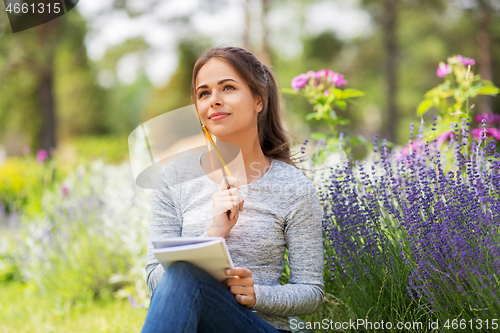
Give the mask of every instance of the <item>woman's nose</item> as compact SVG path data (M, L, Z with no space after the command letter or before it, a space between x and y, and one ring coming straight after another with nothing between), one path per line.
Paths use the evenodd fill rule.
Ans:
M211 98L210 103L212 108L217 106L218 107L223 105L223 101L222 100L217 92L213 92L211 96Z

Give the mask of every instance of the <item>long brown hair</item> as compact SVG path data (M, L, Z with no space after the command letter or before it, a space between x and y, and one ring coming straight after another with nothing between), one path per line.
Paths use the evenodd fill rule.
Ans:
M262 151L266 156L283 161L294 166L295 162L291 155L291 145L286 131L283 126L281 105L280 100L281 96L274 76L270 69L256 58L254 54L241 48L235 47L226 47L222 48L214 48L208 51L200 57L194 66L192 80L192 100L196 106L195 84L197 76L200 70L210 59L215 58L225 61L233 67L236 71L246 82L254 95L262 97L263 105L263 109L258 115L257 123L259 140Z

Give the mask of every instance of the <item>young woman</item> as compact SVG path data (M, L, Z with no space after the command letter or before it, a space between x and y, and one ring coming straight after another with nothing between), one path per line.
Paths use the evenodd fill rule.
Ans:
M164 237L221 236L225 239L235 267L226 271L228 278L221 283L207 273L188 263L180 262L170 265L166 271L153 254L151 240L148 244L147 282L152 298L142 332L290 332L288 317L313 313L321 304L324 297L321 210L314 186L294 164L290 152L290 144L282 124L279 99L280 95L275 79L269 68L262 63L251 53L239 47L214 48L204 54L193 67L192 94L200 119L219 142L227 142L239 145L244 166L236 170L229 165L232 176L227 178L231 188L227 189L221 172L210 172L210 162L206 154L193 155L179 161L165 165L157 176L157 186L153 193L150 239ZM280 284L286 247L290 269L289 284Z

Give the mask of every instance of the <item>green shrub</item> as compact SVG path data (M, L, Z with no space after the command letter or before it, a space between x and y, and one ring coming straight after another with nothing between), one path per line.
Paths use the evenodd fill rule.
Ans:
M149 293L145 285L144 260L146 252L149 218L150 193L136 187L128 163L119 166L105 165L100 159L89 165L80 165L61 184L61 188L55 188L44 193L42 200L43 214L39 217L22 217L21 231L23 238L23 249L27 255L21 271L25 280L32 281L42 293L57 296L60 302L85 303L94 299L106 299L112 296L121 298L133 294L134 298L143 303L149 300Z

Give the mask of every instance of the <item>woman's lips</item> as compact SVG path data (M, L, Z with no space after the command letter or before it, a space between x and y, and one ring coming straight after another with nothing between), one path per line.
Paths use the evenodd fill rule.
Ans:
M211 116L210 120L218 120L226 117L230 115L228 114L219 114Z

